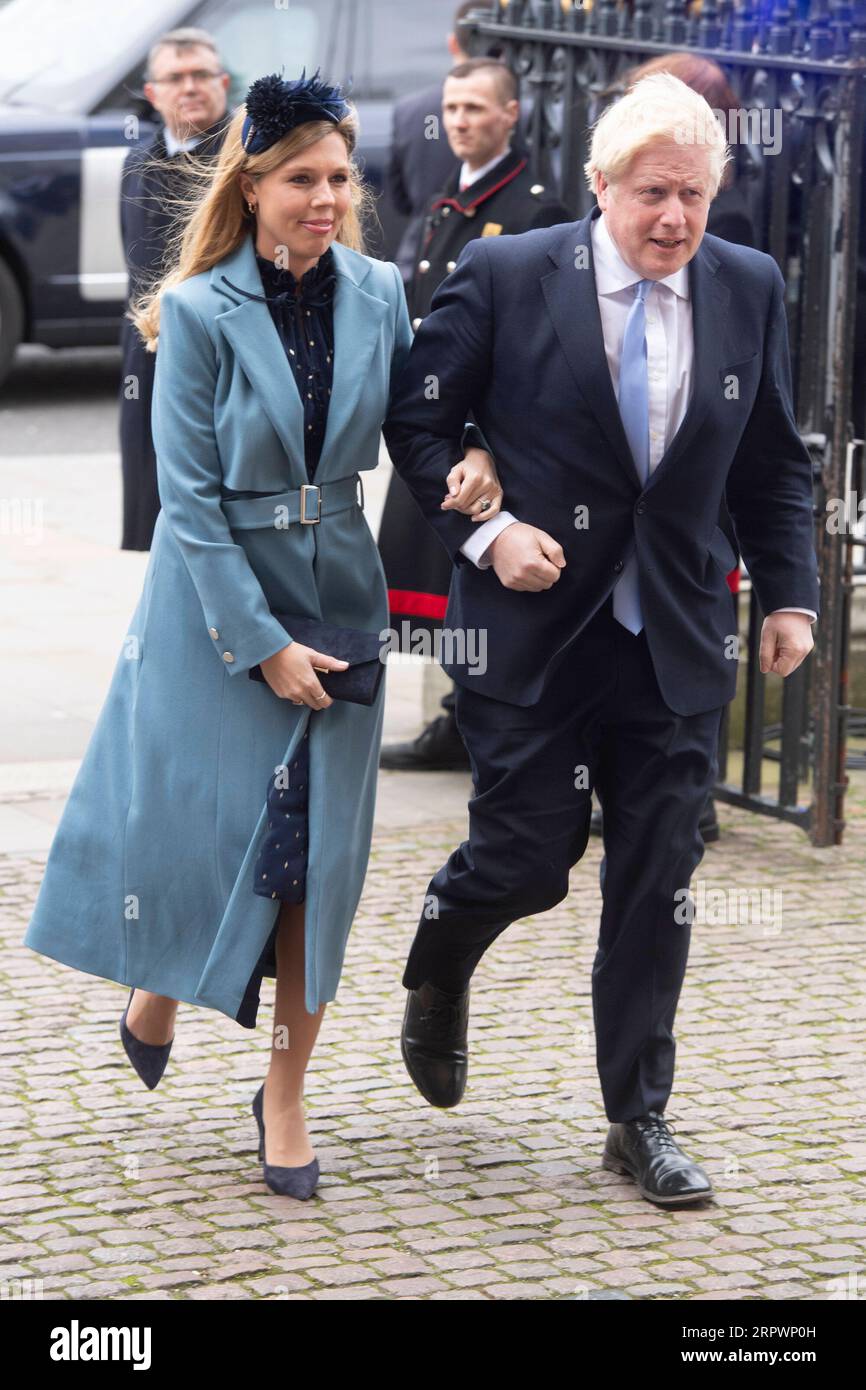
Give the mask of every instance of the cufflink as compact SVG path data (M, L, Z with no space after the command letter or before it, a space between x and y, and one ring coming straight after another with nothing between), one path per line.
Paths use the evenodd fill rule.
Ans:
M227 651L223 653L223 660L228 663L232 663L235 659L234 655L231 652Z
M211 626L208 630L210 636L216 641L219 637L219 633L217 629Z

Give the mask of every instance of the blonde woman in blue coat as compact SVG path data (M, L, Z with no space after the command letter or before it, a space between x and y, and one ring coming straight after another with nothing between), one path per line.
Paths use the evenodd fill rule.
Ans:
M149 347L158 343L152 420L161 504L141 597L122 645L112 682L55 836L25 943L55 960L132 987L120 1028L128 1056L147 1086L155 1086L169 1057L178 1000L215 1008L248 1028L255 1027L262 976L277 977L273 1040L267 1080L253 1102L265 1179L273 1190L305 1199L320 1175L303 1116L303 1078L327 1002L335 997L349 931L362 888L371 839L385 689L367 706L329 698L319 675L347 664L291 638L274 613L292 613L377 634L388 627L386 585L375 542L363 513L359 473L377 466L381 426L412 338L399 270L363 254L359 215L367 196L354 164L356 121L352 106L316 77L289 83L275 76L257 80L232 122L205 192L185 226L176 266L138 307L134 320ZM443 505L488 520L501 497L489 455L471 449L443 480Z

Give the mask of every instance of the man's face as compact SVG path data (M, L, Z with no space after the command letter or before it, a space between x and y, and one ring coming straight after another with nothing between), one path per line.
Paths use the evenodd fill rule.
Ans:
M515 125L519 112L519 103L514 100L503 103L498 88L495 74L481 71L462 78L446 77L443 90L443 122L450 146L456 157L474 167L479 167L490 160L507 145L509 133Z
M152 80L144 84L144 92L171 132L180 140L201 133L214 124L225 114L227 101L226 95L230 80L229 75L220 71L220 65L211 49L200 45L181 48L167 45L159 49L153 63Z
M680 144L673 140L657 140L637 154L621 175L611 183L599 176L597 198L612 236L625 261L645 279L662 279L688 263L697 251L705 231L711 199L710 158L707 148L701 144Z

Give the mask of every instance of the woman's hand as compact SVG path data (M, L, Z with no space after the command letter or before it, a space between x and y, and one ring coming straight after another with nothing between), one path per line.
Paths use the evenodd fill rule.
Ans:
M333 703L333 699L324 692L317 673L318 669L338 671L346 669L350 663L305 646L295 640L288 645L260 663L265 679L275 693L282 698L289 698L296 704L305 704L314 709L325 709Z
M503 494L491 455L482 449L472 447L467 450L463 460L454 465L447 476L448 493L441 505L442 509L454 509L472 518L473 522L490 520L500 512ZM481 507L485 501L490 505Z

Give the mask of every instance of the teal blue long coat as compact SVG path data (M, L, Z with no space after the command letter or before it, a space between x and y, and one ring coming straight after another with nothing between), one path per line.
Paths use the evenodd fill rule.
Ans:
M266 303L243 299L222 278L255 295L264 293L250 236L233 254L164 294L152 416L161 502L144 583L100 714L55 835L24 944L82 971L218 1010L236 1019L247 986L275 925L281 903L252 892L253 868L267 824L265 800L270 779L308 729L310 762L305 1003L309 1013L336 995L346 942L363 885L372 831L385 682L371 708L337 701L322 711L294 705L248 675L249 669L286 645L288 637L270 611L296 612L377 633L388 626L386 582L374 539L360 505L354 504L311 525L274 525L279 498L221 500L221 490L281 493L306 483L302 403ZM315 477L325 496L329 483L375 467L391 390L408 356L412 335L398 269L335 243L334 362L327 426Z

